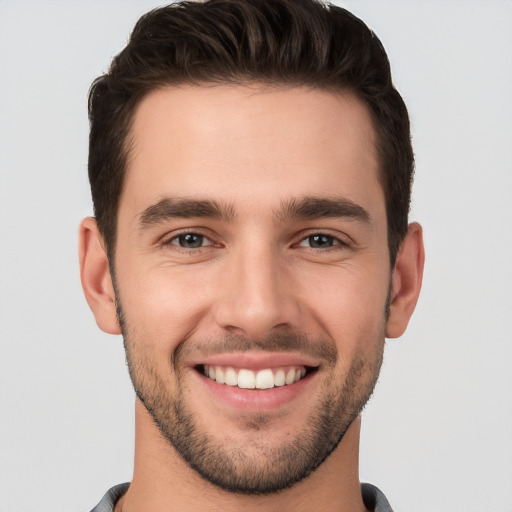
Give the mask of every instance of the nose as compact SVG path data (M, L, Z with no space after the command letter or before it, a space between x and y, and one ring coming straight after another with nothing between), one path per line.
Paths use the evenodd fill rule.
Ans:
M253 339L261 339L273 333L299 328L300 307L292 273L286 264L285 259L270 247L256 247L246 244L246 246L234 251L222 272L223 276L219 285L221 289L215 312L217 325L228 332Z

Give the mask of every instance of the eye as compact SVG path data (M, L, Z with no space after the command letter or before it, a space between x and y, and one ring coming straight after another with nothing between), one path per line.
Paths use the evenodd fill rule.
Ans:
M305 238L300 242L299 246L304 247L308 247L316 249L327 249L332 247L341 243L338 239L330 235L320 233L311 235Z
M195 249L203 247L207 245L212 245L212 242L208 238L203 235L195 233L183 233L172 238L168 243L174 245L178 245L183 248L188 249Z

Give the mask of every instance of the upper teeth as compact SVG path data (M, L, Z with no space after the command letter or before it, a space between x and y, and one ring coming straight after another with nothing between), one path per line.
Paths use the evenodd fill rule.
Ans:
M306 373L306 368L302 366L268 369L264 369L257 371L242 368L238 369L231 367L225 367L213 365L204 365L204 374L211 379L221 384L225 384L229 386L237 386L244 389L269 389L275 386L282 386L291 384L301 379Z

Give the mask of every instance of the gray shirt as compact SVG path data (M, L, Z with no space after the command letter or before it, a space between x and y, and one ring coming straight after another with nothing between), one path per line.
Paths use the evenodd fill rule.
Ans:
M361 486L362 495L365 506L369 511L376 512L393 512L391 507L384 494L376 487L367 483L363 483ZM129 486L129 482L112 487L104 496L98 505L91 510L91 512L113 512L115 505L120 498L127 490Z

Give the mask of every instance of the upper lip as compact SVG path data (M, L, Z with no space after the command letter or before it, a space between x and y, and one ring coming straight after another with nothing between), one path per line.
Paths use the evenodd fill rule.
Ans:
M220 366L257 370L271 368L276 368L286 366L300 366L315 367L319 366L319 362L313 358L299 354L276 352L238 352L232 353L217 354L200 359L191 362L191 366L207 365Z

